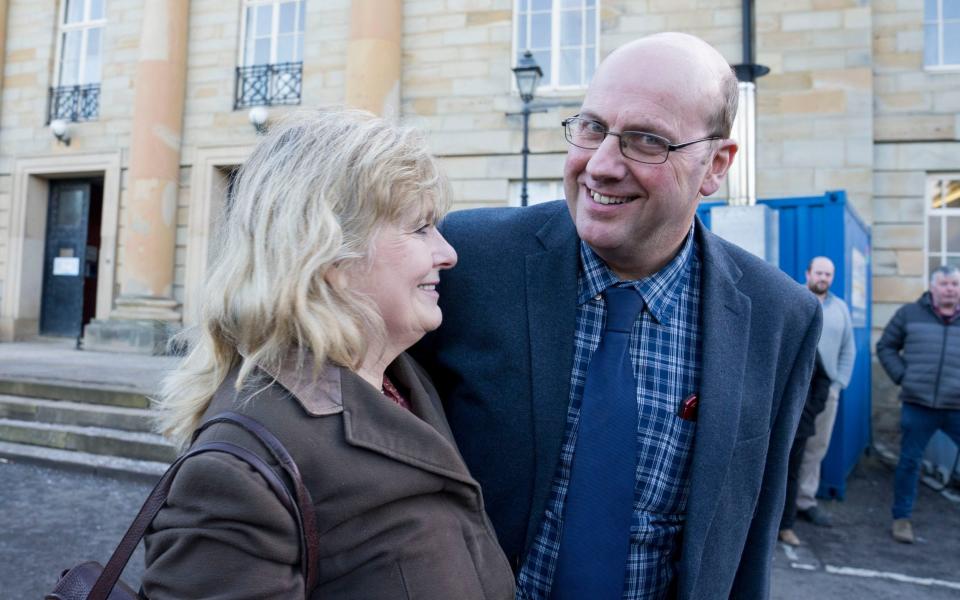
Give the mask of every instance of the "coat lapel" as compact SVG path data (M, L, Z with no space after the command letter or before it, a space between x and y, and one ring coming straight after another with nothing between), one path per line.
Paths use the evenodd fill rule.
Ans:
M444 414L441 401L433 387L424 376L417 372L417 365L408 355L402 354L391 366L389 374L392 379L408 391L410 401L414 414L435 429L452 447L456 448L454 437Z
M402 355L390 366L390 375L398 386L408 392L413 413L392 402L349 369L329 364L316 377L311 355L307 354L298 360L295 352L291 354L280 369L259 368L270 375L294 396L307 414L319 417L342 413L347 443L374 451L402 463L462 482L475 488L480 487L471 476L456 447L435 391L424 381L409 357Z
M715 500L726 479L738 434L741 406L742 384L747 355L751 312L750 299L735 287L742 274L714 235L705 229L698 218L696 225L703 257L701 319L703 359L698 420L692 460L691 485L681 558L679 589L681 598L694 598L703 551L710 542L708 535L718 507Z
M426 389L407 357L401 356L391 367L390 375L401 389L408 391L414 414L391 401L351 371L341 368L341 389L345 435L347 443L379 453L399 462L455 480L479 489L479 485L471 476L453 441L452 435L439 407L439 400Z
M526 547L531 542L543 513L560 453L568 406L570 374L572 369L574 346L573 334L576 328L576 308L578 257L578 237L565 207L547 221L537 235L545 251L527 255L525 264L526 282L526 303L528 314L528 332L530 347L534 447L536 468L531 513L526 534Z

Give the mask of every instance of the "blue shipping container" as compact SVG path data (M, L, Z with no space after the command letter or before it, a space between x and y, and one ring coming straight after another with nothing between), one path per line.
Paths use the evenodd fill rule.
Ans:
M836 266L835 278L830 291L849 305L852 316L857 357L850 384L841 394L837 416L828 452L822 463L819 496L843 499L847 477L871 442L871 370L870 347L871 303L871 232L848 202L844 191L833 191L821 196L759 200L764 204L777 211L779 220L779 267L798 282L805 285L805 271L810 260L816 256L828 256ZM726 205L722 202L703 202L698 208L698 214L706 226L710 227L710 212L713 207Z

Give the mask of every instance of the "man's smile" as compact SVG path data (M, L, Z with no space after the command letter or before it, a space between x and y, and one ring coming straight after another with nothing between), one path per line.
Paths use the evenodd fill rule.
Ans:
M612 205L629 203L636 199L636 197L626 197L604 194L586 187L588 195L592 198L595 203L603 205Z

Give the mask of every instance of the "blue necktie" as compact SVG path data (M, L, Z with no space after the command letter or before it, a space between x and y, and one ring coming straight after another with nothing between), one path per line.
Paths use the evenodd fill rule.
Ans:
M636 383L629 351L630 332L643 303L642 297L633 289L610 288L604 293L606 301L606 325L599 344L590 361L584 386L578 431L564 513L561 540L551 596L555 600L613 600L622 598L630 540L630 528L636 479L636 436L638 417Z

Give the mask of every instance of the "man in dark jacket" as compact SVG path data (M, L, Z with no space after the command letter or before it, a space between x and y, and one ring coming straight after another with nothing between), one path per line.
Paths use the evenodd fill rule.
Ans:
M785 504L780 524L779 539L790 546L800 546L800 541L793 529L797 512L796 502L799 490L799 475L805 452L807 441L816 431L815 423L818 416L825 408L830 393L831 379L824 366L821 356L818 351L814 371L796 434L789 455Z
M910 518L916 494L921 461L926 445L938 429L943 431L960 447L960 318L960 272L955 266L941 266L931 273L930 290L913 303L902 306L887 325L876 347L878 359L891 379L902 388L899 397L903 403L901 418L901 452L895 475L892 534L897 541L913 544L914 538Z

